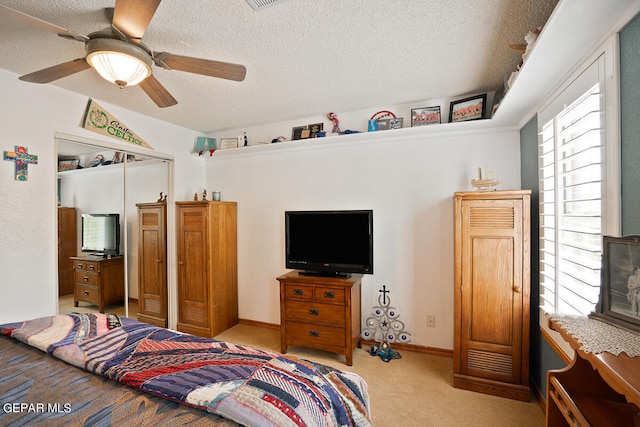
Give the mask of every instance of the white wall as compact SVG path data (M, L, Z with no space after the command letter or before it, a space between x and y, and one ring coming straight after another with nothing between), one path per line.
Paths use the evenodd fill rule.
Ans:
M55 314L57 309L56 171L57 163L53 133L58 132L104 141L104 137L80 128L79 123L88 98L52 86L21 82L15 74L0 69L0 127L2 131L2 151L11 151L18 145L26 146L32 154L38 155L38 164L29 166L29 181L21 182L14 180L14 162L2 161L0 168L0 259L0 323L23 320L29 318ZM205 174L203 161L190 154L196 132L144 116L97 100L100 104L133 130L159 152L175 156L175 200L191 200L195 191L201 192ZM108 139L111 144L116 140Z
M313 209L374 209L374 274L363 276L362 321L371 314L383 284L391 291L390 297L415 344L431 347L453 349L453 192L471 190L470 180L476 177L478 166L489 167L502 182L500 189L520 188L519 132L511 129L491 129L487 122L447 124L421 129L416 128L355 135L338 136L321 139L290 142L216 152L206 163L206 187L210 190L221 190L223 200L238 201L239 313L241 318L276 324L280 324L278 275L286 272L284 258L284 210ZM436 315L436 328L426 328L426 315Z

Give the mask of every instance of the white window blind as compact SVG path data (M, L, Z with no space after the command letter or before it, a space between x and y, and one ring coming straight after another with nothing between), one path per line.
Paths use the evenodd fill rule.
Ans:
M604 86L601 80L600 61L596 61L560 96L538 117L545 117L539 137L540 259L540 305L546 312L586 315L593 311L599 298L603 224L605 199L602 192L605 187Z

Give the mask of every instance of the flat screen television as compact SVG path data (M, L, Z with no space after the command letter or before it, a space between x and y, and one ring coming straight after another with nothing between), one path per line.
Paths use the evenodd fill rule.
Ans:
M340 210L336 211L285 211L286 268L302 270L304 274L343 277L347 277L352 273L373 274L373 210Z
M112 213L108 214L82 214L82 245L81 252L101 256L112 256L119 255L120 237L120 227L119 214Z

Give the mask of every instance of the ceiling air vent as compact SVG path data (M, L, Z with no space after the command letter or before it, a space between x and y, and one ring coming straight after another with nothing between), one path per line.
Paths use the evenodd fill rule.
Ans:
M269 6L286 1L287 0L247 0L248 3L256 10L262 9Z

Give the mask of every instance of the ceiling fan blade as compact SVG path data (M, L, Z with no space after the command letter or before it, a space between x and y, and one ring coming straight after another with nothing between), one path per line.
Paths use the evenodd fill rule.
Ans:
M143 90L154 102L158 107L163 108L175 105L179 102L165 89L153 75L151 75L138 84Z
M79 58L74 60L56 65L19 77L19 80L35 83L48 83L84 70L85 70L91 67L84 58Z
M55 33L62 37L72 39L83 42L85 42L89 39L85 36L76 34L68 30L35 17L23 13L0 4L0 14L7 17L24 23L30 25Z
M129 38L141 39L145 32L159 5L161 0L116 0L113 15L113 20L112 24Z
M199 74L214 77L237 81L243 81L246 74L246 68L242 65L224 62L184 56L161 52L160 53L154 52L154 60L156 65L169 69Z

